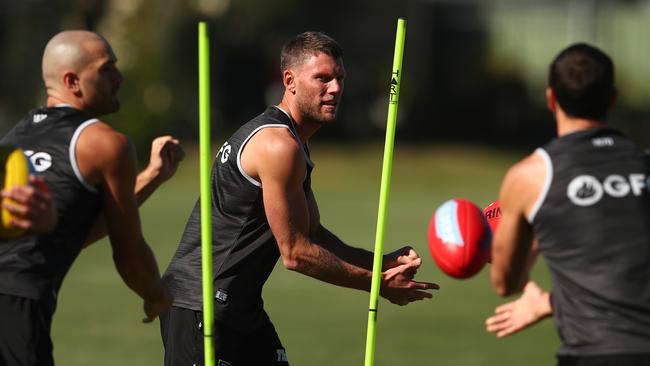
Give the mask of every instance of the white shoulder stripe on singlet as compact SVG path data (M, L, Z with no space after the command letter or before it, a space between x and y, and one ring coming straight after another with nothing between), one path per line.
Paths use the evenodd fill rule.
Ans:
M550 157L546 151L542 148L539 148L534 152L540 155L544 161L546 168L546 175L543 187L538 198L527 217L527 221L532 224L538 212L545 200L550 188L553 178L553 166Z
M69 157L72 168L77 178L82 185L88 190L93 193L97 192L97 189L91 185L85 180L80 171L77 163L76 156L76 145L79 137L81 133L85 128L94 123L98 122L98 119L93 118L86 121L79 125L75 131L71 140L69 147Z
M295 135L287 125L281 124L268 124L260 126L250 133L242 143L237 154L237 165L240 172L249 182L256 186L261 188L262 184L244 172L241 163L241 154L244 148L248 142L256 133L262 129L267 128L286 128L295 138Z

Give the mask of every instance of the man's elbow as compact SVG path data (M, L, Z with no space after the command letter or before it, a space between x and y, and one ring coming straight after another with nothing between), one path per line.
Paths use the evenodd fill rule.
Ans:
M280 248L280 252L283 264L286 269L293 271L302 272L308 265L309 259L311 256L310 244L308 242L300 241L295 241L293 242L286 242L279 246Z
M293 271L297 271L299 268L299 260L296 258L292 256L287 255L282 257L283 264L286 269Z

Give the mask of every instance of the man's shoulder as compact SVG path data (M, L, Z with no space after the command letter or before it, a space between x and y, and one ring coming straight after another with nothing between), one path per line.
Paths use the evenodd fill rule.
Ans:
M546 170L546 164L543 151L544 150L538 149L510 167L504 179L504 186L515 191L538 187L543 183L545 178L548 173Z
M280 125L289 126L291 123L289 117L283 112L274 106L270 106L263 112L254 117L247 122L241 126L239 130L253 130L259 127L266 125Z
M294 156L302 157L302 149L290 130L286 128L263 128L253 135L247 145L253 146L257 153L274 159L285 160Z
M86 150L92 153L92 155L98 155L110 159L120 159L132 153L132 145L128 137L124 134L116 130L103 121L98 120L94 123L88 125L80 135L77 144L77 149Z

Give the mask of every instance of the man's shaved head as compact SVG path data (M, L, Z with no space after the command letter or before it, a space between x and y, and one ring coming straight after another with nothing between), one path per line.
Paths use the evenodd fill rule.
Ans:
M114 112L119 110L119 100L116 96L123 79L116 65L117 60L109 43L102 37L94 32L79 30L62 32L54 36L47 44L43 55L42 66L43 77L48 97L48 106L60 104L66 104L95 115L100 115Z
M110 47L104 38L93 32L80 30L73 31L64 31L54 36L48 43L43 54L42 66L43 79L47 88L57 87L55 86L61 83L61 76L68 71L79 73L92 59L89 49L93 43L102 42L108 49Z

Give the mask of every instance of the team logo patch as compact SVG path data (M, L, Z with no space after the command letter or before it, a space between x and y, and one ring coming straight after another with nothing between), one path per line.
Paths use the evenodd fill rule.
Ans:
M46 119L49 116L46 114L35 114L33 117L33 123L38 123Z
M602 182L593 176L587 175L581 175L574 178L569 184L567 188L567 196L572 203L584 207L593 205L600 201L605 194L611 197L620 198L630 195L639 196L643 194L644 190L648 190L648 183L646 175L641 173L633 173L626 177L618 174L613 174L606 177Z
M218 289L215 295L215 299L219 302L222 303L226 303L228 299L228 292L222 289Z
M601 185L595 177L587 175L582 175L573 179L568 186L567 191L568 198L575 204L579 206L589 206L594 204L602 198L603 190Z
M595 147L601 147L614 146L614 139L611 137L598 137L600 138L596 138L592 139L592 145Z
M45 152L35 152L31 150L26 150L25 153L29 158L34 168L38 172L42 172L48 169L52 166L52 159L51 155Z
M218 150L217 156L218 158L220 154L221 155L220 159L221 163L226 163L232 150L232 148L230 144L226 141L222 146L219 151Z

